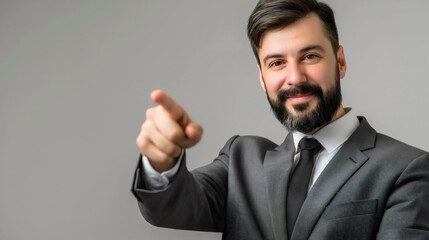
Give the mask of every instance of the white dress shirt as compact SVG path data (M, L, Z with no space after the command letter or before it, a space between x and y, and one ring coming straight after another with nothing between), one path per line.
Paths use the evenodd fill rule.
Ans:
M342 117L331 123L312 135L308 135L298 132L292 132L295 146L294 165L296 165L299 159L300 153L298 148L298 144L301 139L305 137L310 138L314 138L319 141L323 148L316 157L315 163L313 170L312 177L309 184L309 190L333 157L340 149L344 143L352 134L356 130L360 123L357 117L351 109L346 109L347 113ZM148 159L144 155L142 159L144 171L144 180L148 189L153 190L160 190L167 187L171 179L177 172L183 157L184 151L182 153L176 165L170 170L160 173L153 169Z
M313 169L312 175L309 184L309 191L311 188L330 161L340 149L344 143L352 134L358 127L360 123L357 117L351 109L346 109L347 113L340 118L321 129L312 135L307 135L300 132L292 132L295 146L294 167L299 160L300 153L298 147L300 140L305 137L310 138L314 138L319 141L323 148L315 158L315 163Z

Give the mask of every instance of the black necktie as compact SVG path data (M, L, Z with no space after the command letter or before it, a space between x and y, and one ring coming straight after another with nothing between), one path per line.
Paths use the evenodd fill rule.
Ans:
M300 155L300 159L294 170L290 179L288 188L286 208L287 214L286 212L288 231L288 235L290 239L290 237L302 205L306 197L314 163L314 159L315 155L319 152L322 147L320 143L315 139L303 138L299 143Z

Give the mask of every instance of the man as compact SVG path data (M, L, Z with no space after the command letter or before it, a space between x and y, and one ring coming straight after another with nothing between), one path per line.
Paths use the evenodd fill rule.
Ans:
M356 117L351 109L342 107L340 83L346 72L346 61L343 49L338 42L338 35L332 10L325 4L310 0L260 0L249 19L248 35L258 63L261 85L277 118L290 131L282 145L277 145L266 139L252 136L235 136L228 140L216 159L209 165L189 172L186 167L185 149L194 145L201 139L202 129L198 123L193 122L183 108L166 94L159 90L153 91L151 98L160 105L147 110L147 118L137 139L137 144L143 156L137 168L132 190L138 201L140 209L145 219L156 226L205 231L223 231L223 239L328 239L429 239L429 154L376 132L363 117Z

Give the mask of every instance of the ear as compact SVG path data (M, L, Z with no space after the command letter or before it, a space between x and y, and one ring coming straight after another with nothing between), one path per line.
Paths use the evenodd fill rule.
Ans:
M259 74L259 78L261 86L265 93L266 91L265 83L264 81L260 65L258 63L257 67L258 65Z
M343 46L340 45L337 52L337 60L339 67L339 71L340 79L343 79L345 76L347 68L346 60L345 58Z

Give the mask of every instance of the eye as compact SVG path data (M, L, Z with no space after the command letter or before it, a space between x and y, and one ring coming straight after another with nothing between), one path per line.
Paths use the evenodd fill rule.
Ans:
M274 61L271 63L270 63L269 67L277 67L283 64L285 62L281 61L277 60L279 61Z
M313 53L307 53L309 54L305 54L302 59L302 62L306 64L315 64L319 62L322 58L320 55Z
M304 60L309 60L314 59L320 57L318 55L314 54L308 54L304 56Z
M318 57L320 57L315 54L308 54L304 56L304 59L313 59Z

